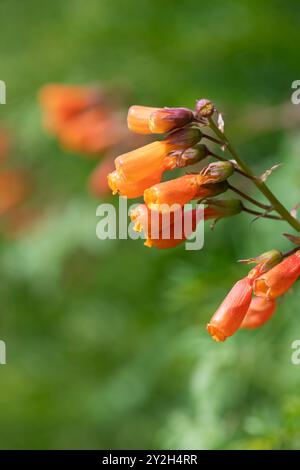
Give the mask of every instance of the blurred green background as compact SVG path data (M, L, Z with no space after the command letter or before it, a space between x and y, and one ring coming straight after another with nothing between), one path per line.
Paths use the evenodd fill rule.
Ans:
M97 201L87 194L86 179L96 164L62 151L56 142L43 132L36 96L40 87L49 82L78 83L99 82L126 90L126 106L133 103L155 106L193 106L196 98L209 97L224 111L227 129L242 154L258 174L279 161L284 164L269 180L270 185L290 208L299 201L300 164L300 134L291 119L280 120L281 105L290 100L292 80L299 79L299 37L300 11L298 2L285 0L245 1L151 0L54 0L42 4L37 0L1 0L0 78L7 83L7 104L0 107L0 118L14 134L15 160L31 172L36 182L36 202L51 208L35 232L15 241L2 240L0 246L0 337L7 343L7 365L0 367L0 447L24 449L99 448L273 449L300 448L300 367L291 364L291 342L300 338L299 309L299 289L286 296L273 320L259 331L241 331L223 344L214 343L205 331L205 325L233 282L245 274L246 268L236 263L237 259L254 256L271 248L289 249L290 245L281 235L288 227L269 220L252 223L247 215L220 222L212 233L207 226L204 250L197 252L185 251L183 246L169 251L146 249L140 241L98 241L95 235ZM267 126L270 117L279 119L279 125ZM256 120L250 109L259 106ZM295 106L289 104L290 112L295 114Z

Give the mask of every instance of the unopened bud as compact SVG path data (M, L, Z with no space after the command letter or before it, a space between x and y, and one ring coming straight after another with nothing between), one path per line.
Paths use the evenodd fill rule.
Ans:
M203 198L201 198L202 201L205 197L205 199L208 197L214 197L228 190L228 185L227 181L223 181L218 183L210 184L212 183L206 184L202 184L198 185L203 189L203 194L204 194Z
M200 172L199 178L203 177L207 183L214 182L220 182L225 180L232 175L234 171L234 167L231 162L227 161L219 161L217 162L213 162L211 163Z
M167 137L165 141L167 145L169 145L173 150L177 150L181 149L183 150L188 148L193 147L201 140L202 134L200 130L195 128L184 128L173 132L169 135Z
M149 128L152 133L157 133L159 134L168 132L174 129L183 127L187 124L191 123L194 118L193 112L186 108L169 108L161 108L151 113L149 120Z
M258 265L250 271L248 275L249 278L255 278L260 275L268 271L276 265L282 261L283 257L282 253L278 250L274 249L260 255L256 257L243 260L239 261L246 264L254 263Z
M205 218L216 218L227 217L235 215L239 213L243 210L243 205L241 200L232 198L234 199L226 199L228 200L220 199L207 199L206 202L209 205L205 209Z
M214 104L209 100L207 99L201 99L196 101L196 108L195 106L196 114L200 117L208 117L212 116L215 110Z
M206 145L202 144L197 144L194 148L189 148L183 152L179 151L174 152L174 154L178 159L177 163L177 167L181 168L186 167L186 166L195 164L203 160L209 155L210 155L210 152Z

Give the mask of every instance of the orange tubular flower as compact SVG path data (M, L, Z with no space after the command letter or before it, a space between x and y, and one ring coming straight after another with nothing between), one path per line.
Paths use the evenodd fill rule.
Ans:
M165 141L156 141L154 142L122 155L116 158L115 165L117 171L127 182L132 183L145 179L150 175L157 174L157 179L159 182L163 172L167 169L173 169L176 165L176 158L166 160L168 152L168 148Z
M246 277L237 282L232 288L212 318L207 326L208 331L214 340L219 341L225 341L227 337L231 336L235 333L242 323L250 306L252 294L252 282Z
M134 221L134 231L141 232L143 231L146 238L144 245L148 247L155 247L159 249L165 249L175 247L183 242L196 230L198 222L201 221L202 211L198 209L194 209L190 211L184 212L183 209L179 209L167 215L156 211L149 210L145 204L141 204L131 211L130 216L133 223ZM188 220L189 217L188 226L188 231L185 227L185 220Z
M131 131L142 134L147 134L152 133L161 134L166 133L176 128L183 127L194 119L194 116L192 111L186 108L157 108L142 106L138 106L134 105L129 108L127 119L128 127Z
M184 213L183 208L170 212L169 217L164 218L162 212L151 210L144 204L140 204L130 212L131 221L135 223L134 228L135 231L139 232L143 231L146 238L145 246L160 248L168 248L176 246L186 240L196 229L198 223L201 219L202 211L194 209L186 212L187 216L191 216L191 225L189 225L190 232L180 238L175 238L174 230L177 222L180 223L179 227L184 227ZM218 210L211 208L204 208L204 220L229 216L229 213L225 210L225 213L222 209ZM170 239L163 238L163 229L167 224L169 228L165 233L170 234ZM233 204L231 200L232 211L237 210L237 204Z
M256 279L254 282L254 292L256 296L263 297L269 299L273 299L285 293L293 285L300 275L300 250L289 256L270 270Z
M250 306L244 319L240 327L241 328L252 329L260 327L264 324L272 317L275 312L276 308L276 302L274 298L269 300L265 298L261 297L253 297Z
M159 182L163 171L167 169L173 169L176 165L177 156L171 157L171 152L180 149L184 150L196 144L201 139L201 132L196 129L182 129L182 130L175 132L169 137L162 141L156 141L130 152L123 154L116 158L115 163L116 169L120 174L124 178L129 182L135 183L136 182L145 179L150 175L157 174L157 180Z
M128 182L125 177L116 170L107 176L108 185L111 190L113 194L118 194L122 196L126 196L128 198L134 198L142 196L146 188L154 184L157 180L157 174L150 175L146 178L142 180L139 180L135 182Z
M223 192L227 189L227 184L225 181L220 183L212 184L206 184L207 178L203 175L197 175L191 174L189 175L185 175L176 179L157 184L148 189L144 193L144 200L146 204L150 209L159 210L159 206L164 205L172 206L174 204L179 204L182 206L195 198L202 199L206 197L210 197L215 196Z
M129 108L127 118L127 124L129 129L134 132L141 134L153 134L149 127L149 121L150 117L153 112L158 110L159 108L134 105Z

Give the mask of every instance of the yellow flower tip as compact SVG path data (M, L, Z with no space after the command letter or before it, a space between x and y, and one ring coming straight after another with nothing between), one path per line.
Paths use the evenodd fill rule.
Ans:
M219 328L214 325L209 323L210 324L207 324L206 328L209 333L216 342L223 342L225 341L227 337L224 334Z
M144 242L144 246L151 248L153 246L153 242L149 239L148 239Z
M146 189L144 193L144 200L149 209L154 210L156 210L158 207L158 193L157 188L153 187Z
M138 209L137 208L131 210L130 215L131 220L134 224L133 226L133 230L137 232L141 232L143 228L141 223L139 220L139 218L140 214Z
M253 290L255 295L259 297L264 297L268 299L270 299L274 297L271 295L271 291L270 287L267 282L266 279L262 278L260 278L255 280L254 281L254 285Z
M116 171L111 172L113 173L108 174L107 179L109 188L113 191L112 192L113 195L118 194L119 190L118 186L119 178L120 178L118 172Z

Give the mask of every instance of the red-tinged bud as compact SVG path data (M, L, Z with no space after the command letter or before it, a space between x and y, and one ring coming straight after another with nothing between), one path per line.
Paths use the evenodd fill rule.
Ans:
M190 123L194 120L194 116L192 111L186 108L166 108L161 108L151 113L149 120L149 126L150 130L154 133L161 134L166 133L174 129L183 127Z
M204 117L206 118L212 116L215 110L214 104L209 100L207 99L199 99L201 100L197 100L195 110L196 110L196 114L200 117Z
M268 271L282 261L283 257L282 253L279 250L273 249L258 256L253 258L238 261L247 264L255 263L257 264L248 274L248 278L253 279L253 280L262 274Z
M212 162L200 172L199 178L200 182L205 177L205 183L213 183L220 182L225 180L232 175L234 171L234 167L231 162L227 161L220 161L216 162Z
M210 155L210 152L206 145L202 144L197 144L195 147L189 148L183 152L179 150L176 151L171 154L177 157L177 167L181 168L198 163L203 160L209 155Z
M269 300L265 298L261 297L253 297L251 301L250 306L244 319L240 327L244 329L254 329L260 327L268 321L272 317L275 312L276 308L276 302L274 298Z
M128 128L132 131L139 134L151 134L153 133L149 126L150 118L151 114L161 108L134 105L129 108L128 112L127 119Z
M282 295L289 290L298 278L300 274L300 250L294 254L287 257L281 262L254 281L254 292L256 296L272 299Z
M214 340L219 341L224 341L228 337L233 335L237 331L246 315L250 305L252 296L252 288L250 280L246 277L238 281L232 288L212 318L207 326L208 331Z
M173 132L169 135L167 137L164 141L168 146L170 151L173 150L184 150L188 148L193 147L201 140L202 134L200 130L195 128L184 128Z
M225 191L228 186L225 182L214 184L198 184L198 175L190 174L192 175L185 175L176 179L157 184L148 189L144 193L144 201L149 208L155 210L161 210L159 206L164 206L164 211L167 206L172 207L173 204L178 204L182 206L190 201L194 199L203 199L206 197L210 197L215 196Z
M205 220L212 219L216 219L233 216L240 213L243 209L243 203L238 199L219 200L209 199L205 202L209 205L204 209L205 216Z
M144 204L141 204L131 211L130 216L134 225L133 229L138 232L144 232L146 240L144 244L148 247L155 247L159 249L165 249L175 247L183 242L196 230L198 222L202 219L202 210L198 209L194 209L186 212L181 208L176 209L175 211L167 214L151 210Z

